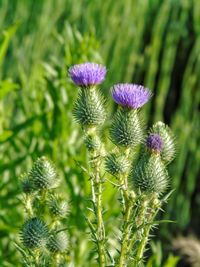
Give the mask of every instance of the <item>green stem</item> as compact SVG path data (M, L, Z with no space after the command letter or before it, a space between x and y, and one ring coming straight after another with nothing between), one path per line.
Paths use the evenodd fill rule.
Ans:
M105 266L106 262L106 253L104 245L105 239L105 230L103 221L102 210L102 183L100 175L100 171L99 167L100 163L98 159L94 165L94 173L95 171L94 179L94 183L95 201L95 205L97 224L97 242L99 257L99 264L101 267Z
M128 184L127 173L120 178L121 186L120 192L121 192L123 208L123 218L124 224L123 222L122 239L121 249L120 253L118 266L121 267L126 266L126 261L127 255L129 251L128 249L130 234L130 229L131 227L130 220L133 204L131 200L130 199L128 188ZM125 150L125 154L128 159L130 154L130 149L129 148Z
M124 216L123 234L122 238L122 242L120 254L119 263L119 267L121 267L126 266L126 262L125 264L127 254L128 252L129 239L130 231L130 219L132 207L132 203L131 202L127 202L129 203L126 203L126 208Z
M148 221L148 224L143 227L143 236L139 245L135 256L134 265L132 266L137 267L138 267L143 258L144 253L146 245L147 245L150 231L152 226L152 223L155 217L159 210L159 206L157 202L153 202L157 199L153 197L152 199L152 203L150 200L149 205L151 208L151 213L149 210L149 214L147 214L143 213L143 219L141 218L143 222L145 221L144 218L146 217Z
M27 211L28 217L32 217L33 216L32 201L33 197L32 199L32 195L27 194L25 197L25 202L24 202L26 213Z
M96 219L96 235L95 233L96 238L96 242L98 251L99 261L99 265L100 267L104 267L106 264L106 259L105 238L105 229L103 219L103 215L102 209L103 211L102 202L102 181L100 171L101 162L102 160L100 150L101 148L90 151L91 155L93 172L94 174L91 179L91 184L92 198L94 207L94 211ZM89 129L91 135L96 136L97 134L95 129L93 128L94 129Z
M59 266L60 262L60 257L61 259L60 254L56 254L51 256L53 257L52 263L53 265L51 266L56 266L54 267Z
M133 266L138 267L138 264L142 261L145 248L148 241L149 234L151 227L151 225L147 225L144 229L143 237L139 245L136 256L135 265Z

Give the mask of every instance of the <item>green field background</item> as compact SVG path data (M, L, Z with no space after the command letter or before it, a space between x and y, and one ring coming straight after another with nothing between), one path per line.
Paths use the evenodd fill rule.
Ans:
M154 92L151 102L144 109L144 115L148 125L160 120L170 125L176 135L178 149L176 159L170 167L171 187L175 189L162 217L176 221L172 224L161 225L157 233L157 238L161 240L165 257L170 251L170 245L175 234L192 232L200 235L200 129L200 2L196 0L75 0L9 0L0 0L0 263L0 267L20 266L20 257L13 243L18 237L19 228L24 220L19 183L19 175L28 169L38 156L45 155L54 161L63 180L63 190L71 204L71 212L68 220L70 235L74 237L71 241L75 266L94 266L90 262L92 257L91 246L86 234L87 228L84 220L87 204L86 198L90 192L88 179L76 162L86 166L87 155L82 140L81 131L72 116L72 107L78 91L67 75L67 68L74 64L87 61L102 63L108 67L107 77L101 88L111 105L110 88L116 82L130 82L143 84ZM104 204L108 211L105 215L109 231L119 214L119 207L116 201L116 192L109 184L104 193ZM112 117L113 105L108 110L108 116Z

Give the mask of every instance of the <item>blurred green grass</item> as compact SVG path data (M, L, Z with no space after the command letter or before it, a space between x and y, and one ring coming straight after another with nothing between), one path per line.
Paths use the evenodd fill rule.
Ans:
M105 95L109 97L109 89L112 84L118 82L130 82L141 83L154 91L154 97L144 111L148 125L158 120L162 120L169 124L177 136L178 149L177 158L171 166L172 187L176 189L166 209L166 217L178 222L174 225L162 225L158 234L167 247L174 233L188 232L192 229L199 235L200 197L200 188L198 179L200 175L199 165L200 159L200 118L199 114L200 104L200 6L198 0L131 0L117 1L79 0L35 1L31 0L9 1L0 1L0 169L1 173L0 190L0 258L1 266L10 266L19 261L19 257L11 240L15 240L19 227L23 220L22 209L19 198L20 192L18 181L19 174L28 169L34 159L43 154L55 161L66 183L64 187L72 204L72 211L69 219L70 233L74 235L73 244L75 266L88 266L93 254L88 252L91 248L85 237L86 226L83 215L87 205L86 197L89 193L89 186L86 175L77 167L76 160L84 165L87 157L81 138L80 130L74 121L71 112L76 93L76 89L67 76L67 68L73 64L86 61L93 61L103 63L109 68L107 78L102 87ZM104 204L108 210L105 216L108 222L108 230L112 225L119 212L115 197L109 185L105 192ZM109 110L111 116L113 110Z

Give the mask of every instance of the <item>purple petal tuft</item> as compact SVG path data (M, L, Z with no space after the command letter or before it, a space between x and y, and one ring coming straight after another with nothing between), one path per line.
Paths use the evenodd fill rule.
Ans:
M127 107L134 109L136 109L142 107L150 98L152 94L151 93L149 90L141 85L131 84L126 83L124 84L117 84L112 87L112 96L115 102L122 106Z
M69 74L74 83L79 86L84 87L100 84L102 83L105 78L106 72L106 67L103 66L99 64L86 62L88 63L85 63L72 66L69 70Z
M150 134L147 139L146 144L149 149L160 152L162 150L163 146L163 142L160 136L161 135L155 134Z

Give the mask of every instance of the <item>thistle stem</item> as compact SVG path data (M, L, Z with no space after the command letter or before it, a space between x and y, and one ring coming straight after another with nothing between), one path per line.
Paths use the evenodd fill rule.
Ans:
M132 203L129 201L127 202L126 203L126 208L124 216L123 233L121 249L120 254L119 263L119 267L121 267L126 266L125 262L128 250L129 239L130 231L130 219L132 207Z
M106 259L105 238L105 229L103 220L103 216L102 197L102 180L100 172L101 160L101 156L100 149L96 149L92 151L90 151L92 163L91 165L93 170L93 174L91 178L91 183L92 199L94 207L94 211L96 219L96 231L95 235L98 252L99 260L99 265L100 267L104 267L106 264ZM90 134L97 135L96 131L93 128Z
M105 239L105 232L102 215L102 186L101 182L98 182L97 187L97 201L96 206L97 204L97 225L98 239L99 257L100 262L100 266L105 266L105 262L106 260L104 244L103 243Z
M25 209L28 215L28 217L32 217L33 216L32 201L32 196L28 195L26 195L25 197L24 206L25 204Z
M149 206L151 206L151 208L148 214L144 215L146 214L143 212L143 218L141 218L144 223L144 221L145 215L148 219L148 223L143 227L143 235L141 241L139 245L136 253L133 267L138 267L143 258L144 253L146 245L147 245L148 241L149 234L152 226L152 223L155 217L159 210L159 206L158 203L154 202L157 199L153 198L152 201L153 202L149 202Z
M142 260L145 248L148 241L149 234L151 227L151 225L146 225L148 226L144 227L144 230L143 237L139 245L136 256L135 258L136 258L134 265L134 267L138 267L138 265Z
M133 206L131 201L130 200L128 188L128 183L127 174L126 174L120 179L121 183L121 192L123 208L123 220L124 220L122 233L122 241L120 254L119 261L119 265L117 266L121 267L126 266L126 263L125 263L128 251L128 247L130 234L130 229L131 223L130 225L130 220L132 209ZM129 148L125 150L125 154L127 158L128 158L130 154L130 150Z

